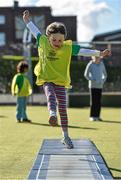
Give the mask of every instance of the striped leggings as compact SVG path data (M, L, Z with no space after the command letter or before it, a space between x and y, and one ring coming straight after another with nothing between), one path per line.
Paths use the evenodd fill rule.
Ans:
M54 83L44 83L43 87L44 89L45 94L47 98L47 104L49 112L51 110L56 112L56 108L58 105L58 110L60 115L61 125L63 131L67 131L68 123L67 111L66 102L66 91L64 86L55 85Z

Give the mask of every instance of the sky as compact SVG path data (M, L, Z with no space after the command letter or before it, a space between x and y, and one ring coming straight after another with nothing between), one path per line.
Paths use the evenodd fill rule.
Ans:
M52 10L52 15L55 16L61 16L72 15L77 16L77 40L80 42L88 42L92 40L94 36L100 34L108 32L110 32L121 29L121 0L63 0L65 1L59 0L18 0L19 4L19 6L46 6L50 6ZM0 7L13 6L14 2L13 0L0 0Z

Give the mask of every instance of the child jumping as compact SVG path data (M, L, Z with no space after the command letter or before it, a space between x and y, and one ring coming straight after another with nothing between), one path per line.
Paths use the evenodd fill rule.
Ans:
M57 116L56 109L58 105L58 109L60 116L63 137L62 142L66 147L70 149L74 147L70 137L69 138L68 129L68 118L67 114L66 97L66 88L70 88L70 81L71 83L70 76L70 69L71 57L72 55L91 56L107 56L111 53L110 52L109 50L105 50L101 52L97 50L82 49L81 50L79 45L73 45L71 40L65 40L67 33L66 27L63 23L57 22L51 23L46 29L46 35L42 34L39 30L33 23L30 19L29 11L27 10L23 12L23 19L26 24L27 28L30 30L33 35L37 40L38 46L39 61L37 65L35 67L34 72L37 77L36 83L38 86L43 85L44 91L47 98L47 104L49 112L49 124L53 126L57 126Z
M17 68L17 73L13 78L11 88L12 95L17 95L16 113L16 121L20 123L21 122L32 122L28 119L26 111L27 101L27 97L32 94L32 88L30 83L28 79L25 75L26 72L28 72L28 69L29 67L26 61L22 61L18 63Z

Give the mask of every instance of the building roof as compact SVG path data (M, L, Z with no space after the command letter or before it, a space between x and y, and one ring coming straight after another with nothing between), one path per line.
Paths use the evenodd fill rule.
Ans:
M118 41L116 40L121 41L121 29L120 29L118 30L113 31L100 34L99 34L95 36L94 37L92 41Z

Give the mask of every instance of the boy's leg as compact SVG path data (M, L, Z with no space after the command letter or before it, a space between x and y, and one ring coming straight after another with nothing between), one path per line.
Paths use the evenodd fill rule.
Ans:
M97 109L96 113L97 111L96 117L100 118L101 106L101 101L102 93L102 89L97 89Z
M22 119L27 119L26 108L26 106L27 102L26 97L22 97L22 105L23 103L22 110Z
M21 97L17 97L16 110L16 118L17 122L21 122L22 114L22 101Z
M102 89L99 89L94 88L90 89L90 117L95 118L95 121L97 117L98 119L100 115L101 105L101 99Z
M22 104L23 102L22 111L22 120L23 122L27 122L30 123L32 121L28 119L26 111L27 103L27 97L22 97L22 102L23 100Z
M50 116L49 121L50 125L55 126L57 125L57 121L56 108L56 103L57 105L56 100L54 89L54 84L52 83L45 83L43 86L45 94L47 98L47 104Z
M94 100L93 95L93 89L91 89L93 88L89 89L90 95L90 118L93 118L94 116L94 105L93 98Z
M55 85L57 86L55 86L55 91L58 102L58 108L60 116L61 122L62 131L63 135L63 142L67 147L68 148L73 148L73 144L71 140L68 135L68 122L67 111L66 96L66 92L64 87L60 86Z

